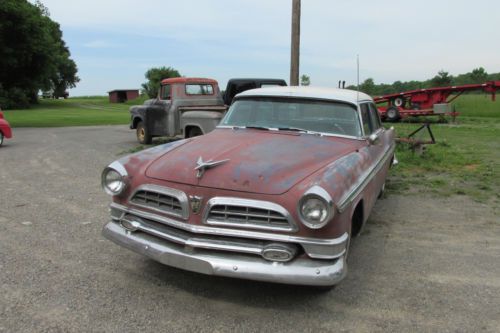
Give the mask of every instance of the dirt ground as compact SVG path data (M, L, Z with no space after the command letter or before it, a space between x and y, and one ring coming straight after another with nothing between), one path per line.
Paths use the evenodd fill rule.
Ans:
M195 331L240 332L344 332L500 332L500 223L498 207L477 203L465 196L439 198L423 195L389 195L378 202L364 231L353 243L348 274L345 280L333 290L325 293L309 288L270 284L206 276L167 267L117 246L101 237L101 228L108 219L109 197L100 190L100 172L105 165L117 158L117 154L136 146L134 134L124 126L41 129L14 129L15 138L0 148L0 332L191 332Z

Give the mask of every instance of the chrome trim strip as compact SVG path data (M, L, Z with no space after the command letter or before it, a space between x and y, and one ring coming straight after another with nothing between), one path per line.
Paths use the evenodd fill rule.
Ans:
M175 189L156 185L150 184L145 184L138 186L128 199L128 202L132 205L139 207L148 209L165 214L166 214L186 220L189 218L189 211L188 198L186 194L182 191ZM133 197L140 191L145 191L154 192L174 197L179 200L182 209L182 213L178 214L174 212L170 212L168 211L134 202L132 201Z
M109 168L116 170L122 177L124 177L129 176L124 166L118 161L115 161L113 162L106 167Z
M159 238L142 233L130 233L115 223L110 222L104 226L102 232L103 236L117 244L169 266L204 274L271 282L301 285L331 286L341 281L347 273L347 265L343 256L335 260L315 260L298 258L286 263L268 261L259 257L237 254L227 254L215 256L211 254L199 253L192 253L187 249L174 243L162 242Z
M226 226L238 228L263 230L286 231L296 232L298 229L297 225L288 211L280 205L267 201L228 197L213 197L206 204L203 215L203 222L204 224L220 226ZM250 224L226 222L217 221L212 219L208 219L212 207L218 205L226 205L242 207L249 207L254 208L274 211L282 215L288 222L288 226L270 226L254 224Z
M282 234L258 232L259 231L238 230L195 225L187 224L187 223L174 220L168 217L142 211L124 206L113 202L110 206L115 209L118 209L124 212L161 223L184 230L196 233L214 235L234 237L252 238L257 239L284 242L288 242L324 246L332 246L346 243L348 236L347 232L337 238L327 239L323 239L303 237L294 236Z
M383 166L392 155L395 148L395 144L393 144L385 151L384 155L380 161L363 175L363 176L358 178L358 182L352 186L351 190L344 195L339 201L337 205L339 213L342 213L347 207L362 191L373 178L376 174Z
M323 132L316 132L312 133L302 132L296 132L302 134L317 135L329 137L338 137L343 138L352 139L360 141L365 141L365 138L361 137L338 134L335 134ZM234 129L236 128L241 129L245 129L245 127L236 126L220 125L219 125L215 127L221 129ZM281 132L277 130L275 131L272 132Z
M250 254L261 255L265 245L263 242L256 241L252 242L248 241L238 240L231 241L212 238L210 236L198 237L193 237L185 231L175 229L164 225L158 226L138 218L129 218L125 217L121 220L125 220L129 222L136 222L136 231L141 231L175 243L196 248L201 248L209 250L213 250L230 251Z

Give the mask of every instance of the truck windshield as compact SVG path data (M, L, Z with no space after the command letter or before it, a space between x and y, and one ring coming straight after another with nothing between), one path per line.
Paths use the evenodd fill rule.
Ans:
M263 128L268 128L282 130L303 130L306 132L315 132L351 136L357 137L361 136L361 132L358 115L354 105L338 102L330 102L322 100L287 98L274 98L262 97L264 98L241 99L234 102L231 106L227 114L222 121L220 125L227 126Z

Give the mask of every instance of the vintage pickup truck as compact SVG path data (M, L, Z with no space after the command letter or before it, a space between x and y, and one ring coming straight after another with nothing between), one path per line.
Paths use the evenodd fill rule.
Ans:
M394 130L382 127L378 113L371 97L354 91L305 87L276 87L251 90L238 94L218 127L206 135L165 144L119 159L104 169L101 180L104 190L112 196L111 219L103 228L103 235L117 244L167 265L206 274L273 282L327 287L335 285L345 277L351 237L360 232L384 187L389 168L394 160Z
M181 77L162 80L157 99L146 100L143 105L130 107L131 119L130 128L136 130L137 140L142 144L150 144L154 136L167 136L172 137L180 135L186 138L204 134L214 129L221 119L227 108L222 100L217 81L204 78L188 78Z

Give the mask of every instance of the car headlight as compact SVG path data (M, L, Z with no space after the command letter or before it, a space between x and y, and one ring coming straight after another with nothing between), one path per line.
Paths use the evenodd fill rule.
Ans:
M322 188L318 186L314 186L306 192L299 202L298 211L301 222L308 227L312 229L319 229L323 227L333 218L334 214L333 204L330 195Z
M108 194L113 195L118 195L123 192L127 185L126 181L127 173L124 167L118 162L114 162L103 170L101 178L101 183L103 188Z

